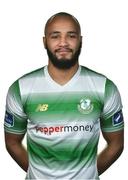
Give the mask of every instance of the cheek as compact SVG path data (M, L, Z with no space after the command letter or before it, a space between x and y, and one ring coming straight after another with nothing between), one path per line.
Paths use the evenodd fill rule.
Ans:
M79 41L76 46L76 50L77 50L82 47L82 43L83 42Z
M49 50L54 51L56 49L57 45L58 44L54 41L55 42L49 41L47 41L46 46Z
M70 42L70 46L74 49L78 49L80 45L80 41L75 40Z

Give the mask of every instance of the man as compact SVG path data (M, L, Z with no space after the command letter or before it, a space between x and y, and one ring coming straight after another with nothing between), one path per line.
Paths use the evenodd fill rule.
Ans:
M123 120L121 99L117 88L112 81L111 81L104 76L85 67L79 65L78 59L80 54L82 43L81 29L79 23L76 18L71 15L63 12L53 15L47 22L45 28L45 35L43 39L45 49L47 50L48 58L48 66L46 66L23 76L13 83L8 92L6 105L5 126L5 137L6 147L11 156L18 164L21 168L27 172L26 179L65 179L99 179L99 175L109 168L120 155L123 150ZM101 129L103 136L106 141L107 145L97 158L97 148L100 132ZM27 132L27 152L22 144L22 140Z

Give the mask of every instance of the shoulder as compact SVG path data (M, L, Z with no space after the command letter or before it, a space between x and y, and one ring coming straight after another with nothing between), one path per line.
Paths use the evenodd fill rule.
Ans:
M18 79L20 81L21 80L34 78L42 76L44 76L44 67L37 69L30 72L22 76Z
M90 86L94 89L98 89L96 90L104 93L102 94L108 93L106 94L111 94L109 93L113 91L114 92L118 91L117 90L117 88L113 81L108 78L104 75L100 73L86 67L82 66L81 75L86 78L86 82L89 82Z
M94 87L100 88L104 89L108 78L104 75L100 73L86 67L82 66L81 75L86 78L87 81L94 85Z
M12 83L10 87L9 88L9 92L10 90L13 91L17 91L22 90L20 89L24 87L26 89L30 88L37 78L45 76L44 75L44 67L37 69L30 72L26 74L25 74Z
M19 78L18 77L17 81L19 85L20 86L24 85L26 88L31 84L33 84L37 78L42 78L44 75L44 67L37 69L30 72L26 74L25 74Z
M95 78L99 78L106 79L108 78L104 75L100 73L88 68L84 66L81 66L81 70L82 68L81 73L84 77L84 75L89 76Z
M86 76L87 76L93 80L95 80L95 82L101 82L99 81L106 83L104 84L108 87L112 87L112 86L116 87L115 83L113 81L103 74L100 73L86 67L82 66L81 67L82 71L81 69L81 75Z

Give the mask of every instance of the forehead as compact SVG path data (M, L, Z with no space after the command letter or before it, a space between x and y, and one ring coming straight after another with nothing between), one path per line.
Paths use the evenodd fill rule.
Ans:
M54 18L50 20L46 26L45 30L45 34L48 34L54 31L63 32L73 31L72 32L80 33L80 31L79 27L77 23L72 17L65 16L61 16L59 17L54 17Z

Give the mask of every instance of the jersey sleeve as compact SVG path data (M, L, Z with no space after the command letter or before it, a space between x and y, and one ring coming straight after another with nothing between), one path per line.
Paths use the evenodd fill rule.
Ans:
M24 111L23 108L23 106L21 100L19 85L18 80L17 81L13 83L11 87L9 88L6 100L6 109L4 123L4 128L6 132L17 134L24 134L26 132L27 124L27 116Z
M123 129L124 125L123 115L122 110L122 104L120 94L117 88L113 82L107 79L106 82L105 89L104 100L104 104L103 111L101 115L101 127L102 131L107 132L112 132L117 131Z

